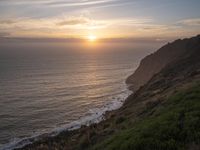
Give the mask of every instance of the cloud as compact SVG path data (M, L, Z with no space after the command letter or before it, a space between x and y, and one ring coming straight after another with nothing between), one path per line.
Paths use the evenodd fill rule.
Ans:
M128 26L132 26L136 27L139 26L141 26L139 27L144 26L153 22L154 21L150 18L120 18L122 19L111 20L111 23L114 25Z
M90 20L86 18L80 17L81 18L77 18L73 17L75 18L70 18L63 21L58 22L57 25L59 26L74 25L86 24L90 22Z
M48 3L53 1L51 0L14 0L16 1L10 0L1 0L0 3L0 4L11 5L16 5L31 4L43 4Z
M81 17L83 16L79 17L73 17L61 19L56 23L56 27L57 26L61 28L81 29L89 30L98 29L108 28L119 27L143 27L152 22L153 20L150 18L121 18L117 19L103 20L96 20L86 17Z
M10 35L10 33L6 32L4 32L0 31L0 37L6 37Z
M32 6L32 4L39 5L44 5L54 7L61 7L78 6L86 6L91 5L104 4L117 1L119 0L73 0L75 1L67 0L14 0L16 1L10 0L1 0L0 3L8 5L27 5L31 4Z
M79 29L87 30L96 29L100 29L108 27L110 23L108 21L102 20L97 20L91 19L87 17L82 17L82 16L80 17L73 17L61 19L60 18L58 22L57 20L56 26L60 27L61 28Z
M178 24L190 26L200 26L200 18L193 18L191 19L187 19L179 21L178 20Z
M45 36L51 36L55 35L56 36L63 35L70 36L77 35L80 37L84 36L90 33L90 32L94 32L98 35L106 36L104 35L106 34L111 35L112 33L114 34L119 32L125 34L123 30L129 30L129 31L125 31L129 34L131 29L134 28L135 33L136 31L141 32L142 28L143 27L154 28L146 25L148 25L154 21L150 18L127 18L109 19L105 20L97 19L97 20L84 16L80 15L82 16L74 16L62 17L64 16L57 17L38 19L25 18L12 20L7 20L5 19L1 21L0 26L0 30L12 33L12 36L38 36L36 35Z
M62 0L58 1L60 0L54 1L56 0L52 1L45 4L50 6L57 7L62 7L77 6L87 6L91 5L104 4L117 1L118 0L85 0L69 1L64 1Z
M16 23L16 21L7 19L5 20L0 20L0 24L12 24Z
M162 35L166 35L178 33L182 33L185 29L183 25L177 24L161 24L155 23L154 19L147 17L139 18L133 17L135 18L119 18L107 19L103 20L99 19L95 20L94 18L86 17L87 16L83 15L78 16L61 16L53 17L38 19L27 18L13 19L0 19L0 31L4 31L6 33L1 33L1 36L16 37L84 37L91 33L95 34L99 37L123 37L125 36L130 37L134 35L139 37L143 36ZM188 24L197 25L197 19L194 20L185 20L180 23ZM185 32L193 32L194 28L186 29Z

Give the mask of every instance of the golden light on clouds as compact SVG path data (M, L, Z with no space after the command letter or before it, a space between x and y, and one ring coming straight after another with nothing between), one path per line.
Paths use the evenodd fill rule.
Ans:
M25 18L19 19L0 19L0 28L3 32L2 35L13 37L36 37L59 38L78 38L85 39L90 42L94 43L97 39L108 38L121 38L126 37L124 38L135 37L148 37L157 36L162 37L162 35L169 36L186 33L196 33L196 30L199 26L199 18L183 20L177 22L172 24L162 24L154 23L153 19L149 17L145 18L146 17L136 18L124 18L102 19L95 19L91 17L76 15L78 16L63 16L53 17L38 19L29 19ZM92 33L95 32L95 35Z
M161 1L150 2L147 0L142 1L130 0L52 0L0 0L0 37L34 37L61 38L79 38L88 40L87 35L94 32L98 39L107 38L151 37L171 37L179 35L189 36L190 35L198 34L200 29L199 5L200 1L190 0L192 1L184 0L174 3L170 1ZM190 10L186 16L184 7ZM150 7L145 7L144 3L145 4ZM94 42L94 39L90 40ZM165 9L160 9L161 7Z

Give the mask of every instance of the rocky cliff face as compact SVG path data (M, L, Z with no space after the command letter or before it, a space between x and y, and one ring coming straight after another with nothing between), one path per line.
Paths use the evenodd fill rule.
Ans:
M200 35L197 36L190 39L177 40L172 43L168 43L168 44L164 46L154 53L150 55L145 57L141 62L139 66L134 73L134 74L127 78L126 83L131 85L130 88L131 89L134 91L135 91L138 89L150 80L153 76L154 75L161 71L163 68L171 63L178 61L179 59L183 59L183 57L187 57L188 56L195 50L199 49L200 47Z

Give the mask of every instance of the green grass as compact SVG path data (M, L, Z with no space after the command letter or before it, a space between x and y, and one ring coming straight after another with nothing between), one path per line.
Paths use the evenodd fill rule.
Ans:
M104 141L92 147L91 149L96 150L102 150L100 149L109 150L181 150L186 149L191 144L200 144L200 84L198 83L191 88L177 93L171 96L168 100L163 106L159 106L154 113L150 116L144 118L140 121L133 125L129 128L121 131L112 136Z

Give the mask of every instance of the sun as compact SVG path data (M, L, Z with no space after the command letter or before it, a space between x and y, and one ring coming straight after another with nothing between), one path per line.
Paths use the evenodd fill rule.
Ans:
M94 35L90 35L87 37L90 42L93 42L97 40L97 37Z

